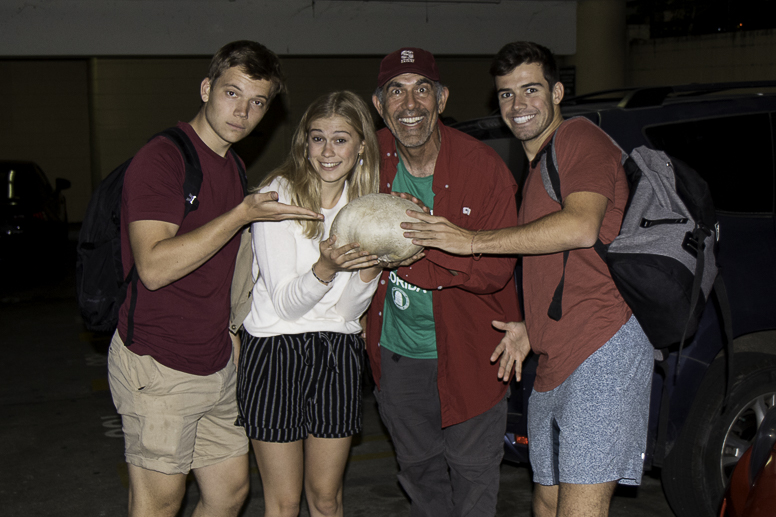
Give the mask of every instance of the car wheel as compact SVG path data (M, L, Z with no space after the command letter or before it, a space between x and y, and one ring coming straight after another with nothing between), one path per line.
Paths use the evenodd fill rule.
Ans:
M714 361L702 383L680 435L665 460L662 472L663 488L670 506L678 517L712 517L719 514L719 508L728 479L741 456L751 444L767 410L776 403L776 357L762 354L736 354L735 375L727 406L723 408L725 393L725 358L721 357Z

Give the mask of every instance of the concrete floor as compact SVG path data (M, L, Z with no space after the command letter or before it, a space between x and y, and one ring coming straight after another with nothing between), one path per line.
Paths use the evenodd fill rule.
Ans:
M74 274L71 268L62 273L41 276L15 272L0 279L0 341L6 357L0 364L0 509L1 516L103 516L126 515L127 477L120 421L111 401L106 376L107 337L94 335L83 330L74 299ZM345 516L404 516L408 514L409 503L396 481L397 468L390 441L380 422L373 396L365 390L364 432L354 440L345 480ZM672 515L663 495L658 478L647 475L640 489L618 489L609 514L616 517L660 517ZM531 485L529 468L502 464L498 516L530 516ZM242 516L263 515L263 498L258 471L254 465L251 474L251 495ZM191 482L181 515L190 516L198 497L195 483ZM309 515L305 507L301 515Z

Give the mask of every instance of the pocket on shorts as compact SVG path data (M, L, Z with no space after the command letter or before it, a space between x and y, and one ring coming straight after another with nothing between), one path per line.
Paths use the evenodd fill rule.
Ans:
M139 356L128 350L129 353L131 353L135 356L137 365L136 374L136 388L138 392L147 393L152 392L158 383L156 381L160 379L160 365L150 356Z
M152 357L147 355L143 356L137 355L125 346L122 342L114 340L111 345L113 351L112 360L113 364L119 368L125 378L128 388L138 392L147 392L153 387L154 383L159 377L159 368L157 363Z
M359 367L359 371L363 372L364 368L365 361L367 360L366 355L366 350L364 341L359 337L350 338L348 337L346 341L349 351L352 357L357 363Z

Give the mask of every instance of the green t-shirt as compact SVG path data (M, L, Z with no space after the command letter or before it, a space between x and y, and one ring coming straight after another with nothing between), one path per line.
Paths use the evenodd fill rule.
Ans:
M396 271L390 271L387 296L384 303L382 332L380 345L403 356L419 359L437 359L436 338L432 300L432 292L422 289L399 278ZM432 189L433 177L417 178L408 173L399 155L399 162L392 188L393 192L406 192L421 200L429 209L433 208L434 194Z

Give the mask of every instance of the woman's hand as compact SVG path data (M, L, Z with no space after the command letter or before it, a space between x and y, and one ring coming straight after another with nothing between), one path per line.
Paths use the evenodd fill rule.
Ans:
M340 271L353 271L362 269L371 268L379 264L377 255L372 255L367 251L361 251L359 243L350 243L340 247L336 247L336 237L333 236L321 242L319 246L320 252L320 257L313 267L315 275L321 280L325 282L329 282L333 279L335 274Z

